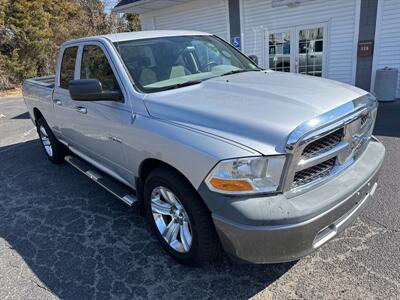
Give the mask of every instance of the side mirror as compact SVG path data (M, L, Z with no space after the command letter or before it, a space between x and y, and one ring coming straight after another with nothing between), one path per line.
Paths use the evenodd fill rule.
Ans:
M70 81L68 87L70 95L73 100L82 101L121 101L122 99L121 94L116 91L103 91L101 82L96 79L82 79L78 80L74 80Z
M249 57L254 63L258 64L258 57L255 55L249 55Z

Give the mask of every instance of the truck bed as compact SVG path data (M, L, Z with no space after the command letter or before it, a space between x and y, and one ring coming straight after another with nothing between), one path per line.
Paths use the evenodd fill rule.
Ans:
M44 86L44 87L53 89L55 85L55 75L49 75L51 76L47 76L32 78L25 80L25 83L36 85Z
M55 75L51 76L48 76L33 78L25 80L22 87L23 95L26 104L30 115L32 120L34 120L34 108L38 109L45 117L47 121L51 123L54 117L54 111L52 98L55 85Z

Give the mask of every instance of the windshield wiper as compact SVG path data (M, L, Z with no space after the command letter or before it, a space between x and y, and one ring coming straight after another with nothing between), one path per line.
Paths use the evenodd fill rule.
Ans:
M223 76L235 74L240 73L254 71L260 71L260 69L235 69L237 70L232 70L227 72L220 75L218 76Z
M180 83L179 83L169 86L165 87L163 90L173 89L187 86L198 84L202 82L202 80L191 80L189 81L184 82Z

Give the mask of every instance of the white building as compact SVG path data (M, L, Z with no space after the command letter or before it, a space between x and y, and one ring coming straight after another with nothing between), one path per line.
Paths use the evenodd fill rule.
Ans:
M123 0L113 9L118 12L139 13L143 30L164 29L182 29L206 31L217 35L232 43L247 54L255 54L259 59L259 65L276 70L305 73L328 78L356 85L368 90L374 91L375 70L386 67L400 68L400 0ZM400 78L397 82L397 97L400 97Z

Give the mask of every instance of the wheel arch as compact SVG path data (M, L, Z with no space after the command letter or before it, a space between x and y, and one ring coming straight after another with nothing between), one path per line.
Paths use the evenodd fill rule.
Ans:
M166 168L171 170L177 173L188 183L191 185L197 194L198 192L194 185L190 181L185 174L175 167L168 163L162 160L154 158L147 158L140 163L138 171L138 176L136 179L136 189L138 198L141 202L143 199L143 194L144 186L146 179L151 172L158 168ZM203 200L204 204L206 202ZM201 197L199 193L200 199Z
M34 121L36 125L37 121L40 117L43 117L43 115L38 108L34 107L33 109Z
M179 170L175 167L168 163L159 159L153 158L148 158L141 162L141 163L139 167L139 171L138 173L140 180L144 183L148 175L154 170L160 167L162 167L170 169L178 173L195 189L195 188L188 178L184 175L184 173Z

